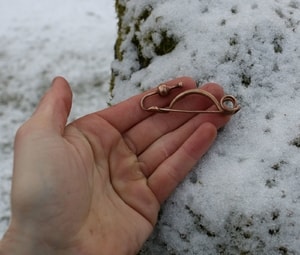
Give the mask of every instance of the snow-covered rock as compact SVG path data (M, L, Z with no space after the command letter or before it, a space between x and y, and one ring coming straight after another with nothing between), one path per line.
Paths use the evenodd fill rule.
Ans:
M112 92L113 96L112 103L117 102L172 78L184 75L192 76L199 84L212 81L224 86L226 92L237 96L243 108L221 132L213 147L164 205L155 231L143 248L142 254L300 254L300 43L300 2L296 0L237 1L181 0L116 0L119 22L118 39L115 48L116 59L113 63Z

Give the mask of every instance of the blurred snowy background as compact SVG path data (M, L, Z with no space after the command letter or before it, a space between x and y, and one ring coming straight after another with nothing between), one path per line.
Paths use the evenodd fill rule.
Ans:
M66 0L62 1L58 0L12 0L8 1L0 0L0 235L1 237L7 226L10 214L9 209L9 198L12 168L12 152L14 135L17 129L32 113L40 97L50 85L53 78L58 75L62 75L70 82L74 95L74 99L72 111L70 118L76 118L84 114L105 107L108 99L108 92L110 76L110 66L114 55L113 51L116 35L116 17L114 9L114 1L110 0Z

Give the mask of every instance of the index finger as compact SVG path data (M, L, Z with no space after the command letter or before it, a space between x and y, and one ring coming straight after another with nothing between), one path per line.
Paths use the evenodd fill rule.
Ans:
M95 113L106 120L117 129L122 133L129 129L133 126L140 122L148 117L154 113L143 110L140 106L140 102L143 97L150 92L151 92L155 89L152 89L143 93L132 97L122 102L110 107L106 109ZM185 90L195 88L196 84L194 80L188 77L181 77L164 83L171 86L182 82L184 86L180 89L176 90L169 96L163 97L153 97L152 102L153 105L158 105L162 106L167 105L170 101L170 96L173 97Z

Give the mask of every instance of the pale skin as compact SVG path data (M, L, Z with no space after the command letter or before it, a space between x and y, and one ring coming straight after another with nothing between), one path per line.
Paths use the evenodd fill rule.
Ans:
M140 94L107 109L90 114L67 124L67 119L71 108L72 94L68 84L63 78L57 77L43 98L31 118L21 126L16 134L11 199L12 212L10 225L0 244L0 254L21 255L41 255L93 255L110 254L119 255L136 254L151 233L155 225L160 206L184 178L195 164L207 151L216 137L217 130L229 121L229 116L218 114L193 114L171 113L164 114L146 112L139 107L140 100L144 94ZM200 100L196 96L181 102L178 106L205 109L212 108L210 100ZM201 87L219 98L225 94L218 84L210 83ZM183 81L185 89L195 88L195 82L186 76L167 82L170 85ZM152 97L153 104L165 105L171 98ZM180 92L174 91L172 97Z

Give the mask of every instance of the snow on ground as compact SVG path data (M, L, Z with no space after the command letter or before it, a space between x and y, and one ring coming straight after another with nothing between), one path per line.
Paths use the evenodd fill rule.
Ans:
M108 91L110 76L110 66L114 55L113 50L116 34L116 23L114 7L114 1L108 0L87 0L83 1L77 0L45 0L41 1L35 0L11 0L9 1L1 1L0 8L0 183L0 237L6 229L10 214L9 209L9 197L12 168L12 144L16 130L31 114L40 97L50 85L53 78L58 75L64 76L71 84L74 94L74 101L71 119L96 110L105 107L108 99Z
M116 76L113 102L116 102L171 78L182 75L193 76L200 84L210 81L221 83L227 92L237 96L242 106L241 110L221 132L214 146L164 206L156 230L144 248L144 254L300 254L300 47L300 2L296 0L266 0L262 1L250 0L202 1L160 0L120 1L127 8L123 20L123 42L120 47L123 59L113 62L113 70ZM166 35L170 38L175 38L178 42L174 50L167 54L159 54L156 47ZM145 68L141 68L142 61Z

